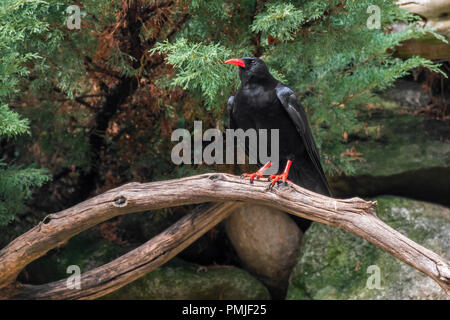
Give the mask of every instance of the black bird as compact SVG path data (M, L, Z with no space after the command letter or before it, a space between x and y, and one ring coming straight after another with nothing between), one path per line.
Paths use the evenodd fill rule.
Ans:
M232 59L224 61L238 66L241 85L235 93L228 101L229 128L234 129L279 129L279 171L277 175L271 175L269 188L280 182L286 183L288 175L290 180L294 183L312 191L325 195L330 196L331 192L320 161L320 156L310 129L306 113L292 90L274 78L270 73L266 65L261 59L254 57L246 57L239 59ZM262 173L272 164L268 163L254 174L243 173L242 177L249 177L251 182L255 179L262 178Z

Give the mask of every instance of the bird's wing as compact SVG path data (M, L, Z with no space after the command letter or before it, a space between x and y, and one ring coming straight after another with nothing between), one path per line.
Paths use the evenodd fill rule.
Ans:
M228 100L227 104L228 120L228 125L229 129L236 129L238 128L236 124L232 114L234 105L234 95L232 95ZM245 153L249 158L250 156L249 147L245 142L240 139L237 139L238 145ZM262 165L261 164L258 159L253 159L258 165Z
M235 129L236 127L234 120L232 116L232 113L234 105L234 95L233 95L229 97L227 104L228 122L228 127L231 129Z
M320 161L320 155L311 132L308 121L307 114L292 90L283 84L279 83L275 89L278 98L290 117L303 141L305 147L310 158L320 175L322 181L331 195L331 192Z

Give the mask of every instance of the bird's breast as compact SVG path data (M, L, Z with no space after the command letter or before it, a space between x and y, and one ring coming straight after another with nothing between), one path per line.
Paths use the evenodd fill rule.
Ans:
M244 89L238 91L235 96L234 105L232 114L236 127L244 130L253 129L268 129L266 130L278 129L279 133L279 148L280 154L290 154L298 152L301 153L304 151L300 138L293 122L279 100L274 89L270 90L265 90L261 88Z
M244 115L252 115L256 116L259 114L270 113L277 109L277 104L278 100L274 90L264 90L264 88L258 87L254 88L243 88L235 98L235 110L237 114Z
M274 120L284 122L287 120L287 115L278 98L274 89L255 86L255 87L242 88L237 93L235 97L233 112L233 117L239 127L243 129L256 128L254 129L273 127L269 124L275 125Z

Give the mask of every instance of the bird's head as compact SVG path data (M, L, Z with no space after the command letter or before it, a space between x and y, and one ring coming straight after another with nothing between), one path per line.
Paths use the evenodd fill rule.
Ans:
M230 59L225 61L225 63L233 64L239 67L239 75L242 83L264 81L270 81L274 80L267 67L265 63L260 59L256 57L244 57L239 59Z

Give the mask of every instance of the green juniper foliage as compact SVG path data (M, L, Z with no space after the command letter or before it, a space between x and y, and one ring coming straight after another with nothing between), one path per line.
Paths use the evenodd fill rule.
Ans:
M395 5L395 1L383 0L325 1L248 1L192 1L190 5L191 17L187 25L173 42L160 42L154 50L167 55L167 62L175 66L177 73L175 77L169 80L171 85L180 86L197 96L213 111L223 110L230 94L237 88L238 82L236 70L222 64L225 59L252 55L258 53L276 76L294 90L308 112L314 135L321 152L325 169L330 173L352 172L352 166L348 157L339 156L344 151L343 134L356 132L362 125L356 115L365 111L364 106L377 100L373 92L387 88L413 68L424 66L439 73L438 66L426 59L415 57L405 60L395 58L390 52L404 40L421 37L429 32L444 41L442 37L416 25L414 16ZM367 22L373 12L367 13L367 8L374 5L380 7L381 29L368 29ZM395 22L407 25L402 31L393 33L390 28Z
M346 1L311 1L203 0L177 1L141 0L137 10L134 1L86 0L1 0L0 5L0 137L3 145L13 145L15 152L0 155L0 226L10 221L21 211L32 190L49 179L48 172L29 165L37 159L55 174L71 172L56 182L65 185L58 190L71 197L81 190L77 186L112 186L122 182L139 179L145 181L175 177L216 169L209 166L177 166L170 162L171 143L170 132L177 127L192 129L194 119L203 120L205 126L226 126L226 101L239 84L236 69L223 63L225 59L256 55L262 57L274 76L294 90L308 112L315 139L320 148L325 169L332 174L352 171L351 159L340 155L346 150L342 135L356 133L364 123L357 117L366 111L365 106L376 101L376 92L385 88L418 65L437 71L437 66L422 58L396 59L390 52L404 40L421 37L430 31L417 27L413 16L395 5L395 1L370 0ZM82 18L82 30L70 30L66 27L67 9L71 5L80 5ZM381 29L369 29L367 7L378 5L381 12ZM402 31L393 33L389 28L395 23L406 24ZM108 130L96 132L97 120L105 121ZM135 78L139 86L124 85L116 97L116 84L132 83ZM97 180L80 183L92 172L99 172ZM102 150L92 141L100 137ZM114 106L111 97L120 98L121 102ZM161 53L176 72L161 59ZM36 148L36 153L26 149L31 145ZM136 22L130 12L136 8ZM96 96L91 99L82 99L87 96Z
M33 108L23 108L19 112L31 120L32 141L37 141L45 154L51 154L59 160L53 164L51 171L57 171L70 166L75 166L83 172L88 171L92 166L87 134L89 130L87 123L92 122L92 113L88 110L79 107L74 98L92 93L92 85L89 81L86 65L86 58L93 60L98 44L96 34L100 34L106 26L115 22L115 15L120 8L121 1L97 0L85 0L81 1L63 0L42 1L38 0L27 1L15 0L8 0L12 7L19 8L9 20L5 20L5 26L14 26L15 20L14 16L29 19L28 25L34 24L34 33L24 32L24 36L17 36L17 45L13 48L9 45L10 51L18 51L23 55L34 55L33 63L22 66L25 72L33 76L23 80L21 84L21 95L33 99ZM137 73L130 64L130 56L114 47L107 61L113 71L124 76ZM81 30L70 30L66 25L68 15L67 8L72 5L79 5L81 12ZM73 105L70 111L61 112L61 107L66 102ZM17 28L17 34L23 30ZM74 122L77 127L71 127Z
M226 99L223 88L228 88L237 85L235 74L229 72L229 66L217 62L222 62L229 57L234 55L235 51L229 49L218 44L188 43L187 39L179 37L178 41L172 44L167 41L160 43L151 50L151 53L158 51L171 52L176 52L176 55L168 55L167 62L173 65L179 70L176 78L173 79L172 85L183 87L199 94L203 94L205 103L209 107L218 107L217 103ZM222 95L222 99L219 99L220 95ZM245 52L240 53L245 55Z
M12 139L25 134L30 134L29 121L10 109L6 101L19 93L21 82L30 75L30 65L35 62L38 66L42 59L39 52L45 49L50 50L56 50L58 42L58 34L50 33L48 18L52 10L57 10L58 4L50 5L43 1L31 1L3 0L0 4L0 139ZM30 198L33 188L43 185L50 178L46 170L5 163L5 159L0 159L0 227L12 221L17 213L24 210L24 201Z

